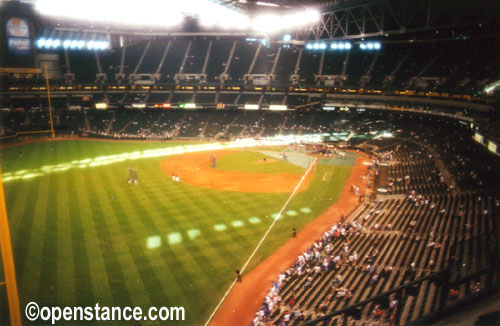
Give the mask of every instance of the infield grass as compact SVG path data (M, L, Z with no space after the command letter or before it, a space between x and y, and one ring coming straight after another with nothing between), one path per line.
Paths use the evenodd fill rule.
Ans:
M127 160L101 166L76 168L44 174L27 179L4 182L22 311L27 302L35 301L41 306L93 306L97 302L102 306L139 306L146 309L152 306L185 306L187 321L170 323L174 325L202 325L233 279L234 269L241 268L290 194L256 194L211 190L174 182L160 168L164 156L144 159ZM134 143L79 141L61 141L30 144L1 150L2 173L43 168L47 165L61 164L83 159L180 145L180 143ZM287 212L277 223L249 267L253 267L290 238L292 226L300 229L337 200L350 173L350 167L319 165L308 189L298 194L291 202ZM228 168L242 170L248 167L249 152L243 151L236 156L228 157ZM5 288L0 288L0 325L8 322L5 294ZM133 186L126 183L129 166L138 170L139 185ZM277 171L271 164L255 164L253 172L272 173ZM285 170L305 173L304 169L286 163ZM322 181L325 172L333 175L330 181Z
M217 170L222 170L237 171L249 173L272 174L279 174L283 173L298 174L302 175L307 170L292 164L255 151L240 151L242 152L232 153L227 155L218 160L217 165Z

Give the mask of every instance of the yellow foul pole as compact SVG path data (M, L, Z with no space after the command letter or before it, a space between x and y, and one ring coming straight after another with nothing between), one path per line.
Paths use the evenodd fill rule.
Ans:
M21 325L21 321L19 301L16 279L14 261L10 238L10 234L7 215L3 185L1 181L1 169L0 172L0 246L3 266L4 268L5 283L6 287L9 306L10 319L11 325L16 326Z
M53 121L51 103L50 89L49 80L47 67L45 64L44 69L46 81L47 94L48 98L49 113L50 119L50 123L52 139L56 138L55 137L55 135L53 125Z

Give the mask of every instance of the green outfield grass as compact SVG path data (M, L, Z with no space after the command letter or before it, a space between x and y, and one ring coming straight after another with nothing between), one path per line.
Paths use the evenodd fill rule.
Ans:
M22 311L26 303L33 301L50 306L83 306L99 304L113 306L185 306L187 322L171 323L177 325L202 325L233 279L234 270L242 266L290 194L258 194L218 191L172 182L170 177L161 171L160 164L166 158L158 157L120 161L107 165L90 167L82 166L44 173L44 166L61 164L98 157L180 145L180 143L130 143L79 141L63 141L32 144L1 150L2 173L26 172L35 169L43 172L29 178L4 182ZM292 226L300 229L337 200L350 171L350 166L319 166L308 189L298 194L289 205L288 211L277 223L250 266L256 265L290 238ZM228 157L226 162L231 169L243 170L249 165L253 165L264 173L278 172L272 164L248 164L248 151L242 151L243 155ZM0 325L8 321L4 289L0 288ZM129 166L137 169L140 182L136 187L126 183ZM285 163L287 169L303 173L304 169ZM329 181L323 181L325 173L330 175Z
M217 170L224 170L237 171L251 173L274 174L286 173L297 174L305 174L306 169L297 166L287 162L282 161L267 155L254 151L243 151L241 152L229 154L217 160ZM265 157L266 162L262 162Z

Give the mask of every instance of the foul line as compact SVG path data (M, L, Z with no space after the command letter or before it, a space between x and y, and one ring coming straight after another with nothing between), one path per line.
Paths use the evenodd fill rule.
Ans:
M264 241L267 237L271 230L274 226L293 197L303 182L305 178L309 173L311 169L315 164L317 160L316 157L300 180L292 193L278 214L275 218L273 222L269 227L264 235L240 271L242 274ZM214 316L236 283L236 278L230 286L210 316L204 326L208 326Z

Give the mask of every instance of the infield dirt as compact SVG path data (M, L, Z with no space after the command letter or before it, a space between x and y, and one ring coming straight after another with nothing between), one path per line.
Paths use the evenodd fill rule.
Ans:
M228 154L238 153L238 150L223 150L219 151L215 151L191 153L169 157L162 162L161 167L165 174L169 176L173 174L179 176L181 182L200 187L228 191L232 191L256 193L292 193L302 176L301 174L292 174L288 173L278 174L264 174L222 170L214 169L210 167L210 157L215 154L218 160ZM298 191L303 191L307 188L312 178L313 174L309 173L302 184Z

